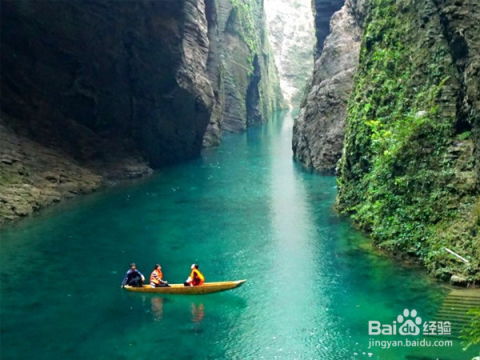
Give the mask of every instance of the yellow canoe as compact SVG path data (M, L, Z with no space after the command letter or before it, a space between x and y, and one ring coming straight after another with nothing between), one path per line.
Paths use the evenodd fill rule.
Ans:
M168 287L158 287L154 288L149 285L143 285L143 287L137 287L125 286L124 289L135 292L153 293L170 294L175 294L194 295L205 294L223 291L233 289L241 286L247 280L240 280L236 281L215 282L205 283L199 286L185 286L182 284L172 284Z

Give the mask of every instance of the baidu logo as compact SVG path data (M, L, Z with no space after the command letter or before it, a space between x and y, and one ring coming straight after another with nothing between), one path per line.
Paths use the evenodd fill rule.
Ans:
M420 334L420 326L422 323L421 317L417 316L417 311L414 309L410 311L408 309L404 309L403 314L397 315L397 324L401 324L399 328L399 335L411 335L415 336Z
M368 321L368 334L372 336L369 340L368 349L376 348L387 349L395 347L449 347L453 346L453 340L447 338L438 340L438 335L451 335L451 321L429 321L423 320L415 309L405 309L390 323L383 323L376 320ZM381 336L394 336L386 339ZM434 338L429 337L434 335ZM398 337L403 336L404 338Z
M448 321L423 321L416 309L404 309L402 313L398 315L392 323L382 323L376 320L370 321L368 323L368 334L372 336L383 335L399 335L406 336L429 335L451 335L451 323Z

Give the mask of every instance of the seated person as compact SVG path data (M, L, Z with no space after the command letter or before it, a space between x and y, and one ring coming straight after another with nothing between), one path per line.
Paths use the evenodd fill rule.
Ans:
M131 265L130 263L130 268L126 273L124 279L123 279L121 287L123 287L127 285L134 287L139 287L143 286L145 279L144 275L136 268L136 264L132 263Z
M163 274L161 265L157 264L156 264L150 276L150 285L153 287L169 287L168 282L163 280Z
M184 284L186 286L197 286L201 285L205 282L205 278L203 274L199 271L199 266L196 264L192 264L191 267L191 271L190 275L187 279Z

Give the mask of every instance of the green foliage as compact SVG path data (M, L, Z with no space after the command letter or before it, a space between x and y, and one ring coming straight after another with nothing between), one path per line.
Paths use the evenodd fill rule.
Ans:
M465 350L471 346L476 344L480 344L480 307L478 308L469 309L468 314L474 316L470 322L462 331L461 337L464 341Z
M255 20L255 16L258 15L258 3L254 0L231 0L232 4L240 25L239 34L244 42L246 43L251 53L256 53L260 47L259 31L256 24ZM253 61L253 57L249 62L251 63Z
M419 256L433 273L446 278L452 273L464 273L471 280L480 280L478 257L474 249L480 248L477 225L471 221L473 208L479 195L473 187L456 186L469 174L461 156L451 154L450 148L455 137L454 125L456 121L455 103L458 84L455 69L445 43L427 38L431 29L417 30L424 4L417 2L416 6L402 8L402 1L388 0L373 0L363 40L359 68L348 110L344 155L340 163L338 207L341 211L352 215L357 224L371 233L379 246L394 251ZM471 256L472 266L467 268L451 259L443 252L444 245ZM461 149L468 159L469 143L465 143ZM469 140L470 134L462 134L457 140ZM437 25L433 20L430 25L435 29Z
M464 140L470 139L472 136L472 132L470 131L466 131L462 133L457 135L457 140L463 141Z

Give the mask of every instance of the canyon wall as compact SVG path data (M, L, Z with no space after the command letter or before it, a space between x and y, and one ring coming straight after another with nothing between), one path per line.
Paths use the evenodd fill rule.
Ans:
M416 257L437 277L465 284L480 281L480 119L480 8L477 1L429 0L346 0L342 8L331 17L328 37L324 26L319 29L319 24L325 23L325 15L317 16L321 0L314 1L318 45L313 78L294 125L293 147L295 159L309 169L339 174L337 208L343 213L350 215L359 227L370 233L378 246L397 255ZM466 265L450 254L444 248L449 248L470 260Z
M351 215L356 223L371 234L378 246L401 256L410 255L419 258L431 273L440 278L466 284L480 281L480 8L477 0L378 0L370 1L354 88L347 113L345 139L338 180L338 210ZM470 261L464 264L444 249L449 248Z
M316 43L311 2L311 0L265 0L265 6L270 40L274 54L279 75L282 92L288 105L295 108L299 107L303 95L303 91L308 82L311 77L313 66L313 60L314 48Z
M173 0L122 2L118 1L70 2L25 0L2 2L0 152L0 223L26 215L48 204L76 194L90 191L107 181L146 175L154 168L176 163L199 155L203 146L218 144L223 130L240 131L252 124L264 121L281 101L276 72L266 35L262 0ZM46 183L48 196L38 195L44 192Z
M317 50L317 55L312 79L300 108L300 112L295 121L292 145L295 159L300 162L307 168L328 173L334 172L342 151L347 103L353 87L353 78L357 67L365 8L365 0L347 0L341 9L333 14L330 21L330 34L326 36L325 24L327 19L324 13L316 19L318 40L319 44L324 38L323 47ZM325 4L321 7L317 0L317 14L321 11L330 11L336 9L330 1L328 8Z
M245 130L249 126L260 123L266 120L276 108L284 106L274 59L267 36L266 24L263 0L206 0L208 24L209 22L210 53L208 64L209 76L214 86L216 99L215 108L211 117L204 139L204 146L215 145L219 143L223 131L239 132Z

